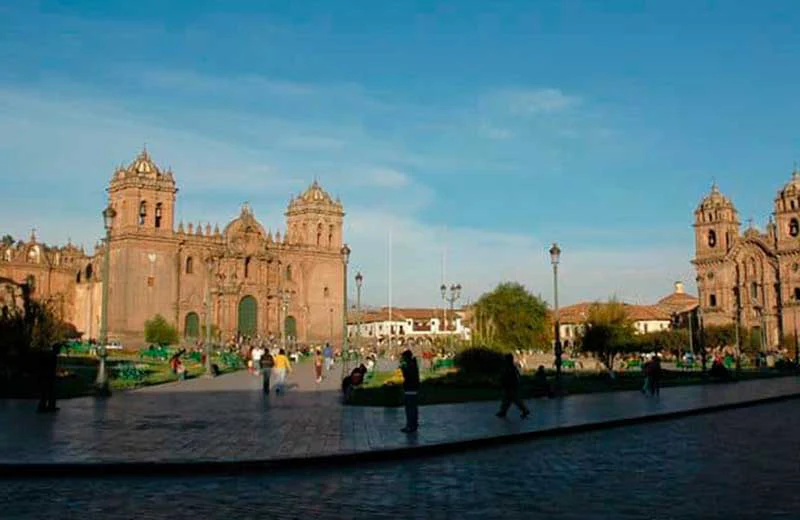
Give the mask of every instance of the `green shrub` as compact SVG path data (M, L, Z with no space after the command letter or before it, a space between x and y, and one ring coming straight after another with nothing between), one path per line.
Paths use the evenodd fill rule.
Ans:
M502 371L504 354L496 350L485 347L473 347L462 351L456 355L454 362L455 366L462 372L468 374L487 374L496 375Z
M178 343L178 330L172 325L161 315L157 314L152 319L145 322L145 338L146 342L163 346L174 344Z

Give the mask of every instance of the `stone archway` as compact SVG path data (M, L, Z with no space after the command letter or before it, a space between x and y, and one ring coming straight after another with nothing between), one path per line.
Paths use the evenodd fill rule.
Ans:
M237 329L240 335L254 337L257 333L257 317L258 307L256 299L252 296L248 295L241 299L238 306L238 325Z
M199 315L195 312L188 312L185 318L184 331L184 337L189 338L199 338Z

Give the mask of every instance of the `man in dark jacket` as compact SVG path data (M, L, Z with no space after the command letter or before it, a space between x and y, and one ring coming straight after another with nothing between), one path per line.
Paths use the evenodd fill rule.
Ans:
M507 353L504 358L504 364L501 376L501 384L503 391L502 401L500 410L495 416L504 418L511 404L515 404L522 412L521 416L524 420L530 413L529 410L519 397L519 373L515 365L513 355Z
M49 349L39 353L38 375L38 379L40 394L40 399L37 410L39 413L53 412L57 411L55 390L57 375L58 354L61 348L61 343L56 343Z
M406 425L401 431L405 433L412 433L416 431L418 427L418 394L420 381L417 361L410 350L406 350L402 353L400 366L403 377L403 383L404 399L406 418Z

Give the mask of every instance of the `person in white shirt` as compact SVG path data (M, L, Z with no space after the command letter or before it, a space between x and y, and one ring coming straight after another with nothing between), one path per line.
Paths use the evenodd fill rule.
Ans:
M260 376L260 362L263 355L265 351L259 346L255 347L252 352L253 369L256 376Z

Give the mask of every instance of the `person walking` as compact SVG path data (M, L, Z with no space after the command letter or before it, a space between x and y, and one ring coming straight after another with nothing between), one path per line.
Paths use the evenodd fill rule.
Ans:
M40 400L38 405L37 412L41 413L54 412L60 410L56 405L56 397L55 390L57 375L58 354L61 348L61 343L56 343L52 345L51 349L41 352L38 362L38 379L40 394Z
M317 384L321 383L323 378L323 358L322 353L320 349L316 349L314 357L314 365L316 380Z
M325 346L323 350L323 354L325 366L326 371L331 371L333 364L333 351L329 343L326 342Z
M644 374L644 383L641 392L646 395L652 394L652 382L653 360L649 359L642 365L642 370Z
M404 399L406 418L406 425L401 431L405 433L412 433L418 430L418 394L420 382L418 363L411 350L406 350L402 353L400 366L403 377L403 383Z
M261 372L261 359L264 354L264 350L262 349L260 345L256 345L256 347L252 349L251 353L252 357L254 375L260 376Z
M504 361L501 376L501 385L503 390L503 394L500 411L495 415L504 419L511 404L515 404L521 411L521 416L523 419L530 415L530 411L524 403L519 397L520 374L514 361L514 355L509 353L504 356Z
M660 395L660 385L662 372L661 367L660 357L656 354L651 361L650 373L649 377L650 381L650 388L651 394L656 396Z
M288 373L291 373L292 369L291 364L286 354L285 349L281 348L277 356L274 357L274 371L276 378L276 382L275 389L277 393L285 392L285 383Z
M263 376L263 392L268 395L270 390L270 377L272 372L275 365L274 359L269 351L265 351L261 357L260 362L260 366L262 370Z

